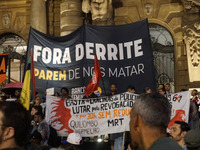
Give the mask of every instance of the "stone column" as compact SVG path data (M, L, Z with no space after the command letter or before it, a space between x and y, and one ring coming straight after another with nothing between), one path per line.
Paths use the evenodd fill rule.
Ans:
M44 33L47 33L47 21L46 17L47 19L46 12L46 0L31 0L31 20L30 18L31 27L32 27L37 30Z
M200 82L200 39L200 17L199 13L200 9L199 10L200 2L196 0L191 1L183 0L182 0L184 8L184 12L182 17L183 22L183 26L184 40L186 46L187 58L188 65L189 81L192 82Z
M60 27L61 31L60 35L62 36L70 34L72 32L78 28L83 25L83 19L81 15L81 0L62 0L60 8Z

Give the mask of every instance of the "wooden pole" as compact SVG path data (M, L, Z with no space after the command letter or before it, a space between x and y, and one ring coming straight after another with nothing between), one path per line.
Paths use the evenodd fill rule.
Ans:
M123 133L123 141L122 146L122 150L124 150L125 137L125 130Z

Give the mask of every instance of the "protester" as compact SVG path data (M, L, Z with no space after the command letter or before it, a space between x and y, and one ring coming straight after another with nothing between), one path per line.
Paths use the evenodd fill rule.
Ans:
M163 96L157 93L152 93L148 94L142 94L142 95L138 97L133 106L130 115L131 118L130 123L130 132L133 145L136 145L141 150L182 150L182 149L177 143L167 136L166 130L169 122L170 120L170 115L171 113L169 101Z
M10 102L0 102L0 148L1 150L6 149L13 150L17 150L24 146L25 145L26 145L28 139L30 128L30 116L26 109L19 103L17 102L12 102L14 101Z
M127 89L128 92L131 93L135 93L135 87L131 85L129 85Z
M198 97L198 91L195 89L193 89L191 93L192 98L191 99L195 104L198 110L199 110L199 102L200 104Z
M166 88L165 87L165 85L163 84L159 84L157 90L162 89Z
M143 92L147 94L152 93L152 91L150 87L146 87L143 91L145 91Z
M36 96L34 100L33 106L40 106L41 102L41 100L40 96Z
M36 124L38 127L37 126L37 131L42 135L42 139L41 143L42 147L44 144L44 146L48 145L48 140L50 132L50 130L49 126L44 118L44 115L43 114L38 112L38 114L37 112L34 116L34 120Z
M57 92L55 92L54 95L55 97L59 97L61 95Z
M189 118L189 125L191 129L199 129L199 117L198 110L195 104L192 100L191 98L190 103Z
M187 90L187 89L181 89L180 92L188 91Z
M31 133L32 135L34 131L37 130L38 126L38 124L34 119L35 114L38 113L42 113L42 107L40 106L33 106L31 112Z
M20 102L21 89L16 89L14 95L14 99L15 97L17 101Z
M166 94L170 94L170 85L171 84L167 83L166 82L165 87Z
M111 150L114 150L112 149L117 150L122 150L123 138L123 133L117 133L113 134L110 134L111 146ZM110 86L110 95L113 96L113 95L117 94L117 88L116 84L112 83Z
M159 90L158 88L158 93L164 96L166 93L164 88L160 88Z
M67 138L67 143L66 143L61 146L61 148L64 148L66 150L81 150L82 148L81 149L82 142L82 138L80 134L76 133L70 133Z
M70 98L69 97L69 92L68 88L64 87L62 88L61 89L62 99Z
M187 150L200 150L200 131L198 130L191 130L187 132L184 138L187 148Z
M117 87L116 84L112 83L110 86L110 94L108 95L112 96L118 93L115 92L117 91Z
M130 93L135 93L135 87L131 85L129 85L127 91Z
M30 142L36 145L40 146L41 144L42 139L42 135L36 130L31 134L30 141Z
M170 131L171 132L169 132L173 140L174 139L183 149L183 150L187 150L184 139L184 137L186 134L190 129L189 125L185 122L181 121L175 121L175 123L171 126Z
M33 106L31 110L31 116L34 116L37 112L42 113L42 106L38 105L40 106Z
M67 142L74 145L80 145L82 140L82 138L80 134L76 133L70 133L67 138Z

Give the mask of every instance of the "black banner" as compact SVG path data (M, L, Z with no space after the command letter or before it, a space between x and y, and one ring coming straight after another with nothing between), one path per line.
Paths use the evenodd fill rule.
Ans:
M96 53L101 68L102 76L100 86L104 95L108 95L111 83L115 83L117 86L117 93L126 92L129 85L134 85L136 89L136 92L141 93L145 87L149 87L155 90L154 70L152 49L151 45L147 20L142 21L131 24L116 26L88 26L84 25L69 35L61 37L55 37L44 34L32 28L30 30L29 41L27 53L29 57L30 50L33 49L33 59L35 67L36 89L39 93L44 93L46 89L54 87L58 93L62 87L66 87L70 90L72 95L80 94L84 92L84 88L89 82L92 76L94 64L94 54Z

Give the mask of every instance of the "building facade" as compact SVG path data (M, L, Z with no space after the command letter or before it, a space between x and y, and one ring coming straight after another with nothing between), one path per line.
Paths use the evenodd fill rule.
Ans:
M181 89L200 88L200 16L199 12L200 8L200 2L197 0L0 0L0 14L1 18L0 27L0 54L7 50L7 52L11 44L13 52L20 48L19 53L24 54L28 40L29 30L30 26L44 33L56 36L63 36L72 32L82 25L85 24L100 25L119 25L132 23L148 18L151 39L154 52L154 60L157 84L169 82L171 84L173 92L177 92ZM11 61L11 77L19 82L22 79L23 61ZM15 42L16 37L22 40L16 40ZM14 77L12 75L15 71Z

